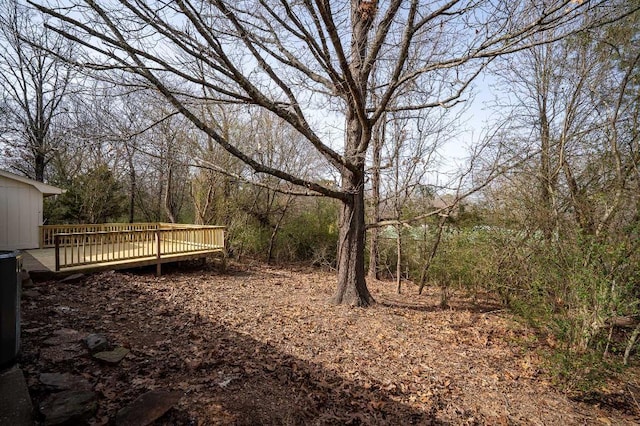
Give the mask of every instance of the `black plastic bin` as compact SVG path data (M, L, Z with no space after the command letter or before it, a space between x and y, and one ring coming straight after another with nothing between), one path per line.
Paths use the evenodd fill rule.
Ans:
M20 348L20 312L21 282L19 282L21 262L20 256L18 251L0 251L0 367L10 366L14 363Z

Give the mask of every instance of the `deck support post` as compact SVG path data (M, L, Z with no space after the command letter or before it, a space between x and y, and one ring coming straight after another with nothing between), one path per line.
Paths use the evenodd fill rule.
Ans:
M156 276L161 276L161 244L160 231L156 229L155 235L156 233L156 256L157 260L156 267Z
M55 236L54 234L55 260L55 270L56 272L60 271L60 252L59 254L60 246L60 236L56 234Z

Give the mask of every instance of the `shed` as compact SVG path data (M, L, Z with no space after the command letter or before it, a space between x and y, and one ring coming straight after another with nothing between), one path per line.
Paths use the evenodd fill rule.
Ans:
M38 248L39 244L39 225L43 225L43 197L62 194L63 190L59 188L6 171L0 169L0 250L8 250Z

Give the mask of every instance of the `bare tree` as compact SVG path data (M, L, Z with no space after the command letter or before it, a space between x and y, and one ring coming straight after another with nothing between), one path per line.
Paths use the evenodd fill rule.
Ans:
M364 192L366 154L370 146L373 127L388 110L414 110L453 104L489 58L523 49L532 43L531 35L543 29L561 28L591 8L608 8L609 2L548 1L543 7L537 2L450 1L422 2L418 0L366 0L316 1L258 0L246 2L183 0L167 3L122 0L114 8L91 1L65 2L64 7L35 5L52 19L47 27L82 46L88 54L81 63L99 69L123 69L132 73L135 81L157 90L177 109L217 143L254 170L342 202L338 258L338 285L333 302L365 306L373 302L365 281L364 255L365 211ZM267 165L222 134L206 120L196 102L205 100L256 105L283 119L341 175L341 188L334 188ZM334 111L344 122L344 141L341 150L317 115L322 110ZM611 20L627 11L618 8L610 11ZM375 89L381 94L373 103L368 93ZM202 99L200 87L206 87L211 95Z
M601 29L583 33L558 43L532 47L498 63L502 84L508 84L512 89L500 105L503 111L509 111L509 126L512 140L537 158L536 166L526 163L521 171L538 183L538 189L528 200L533 215L531 223L539 227L547 240L563 232L560 222L572 217L574 223L585 235L598 235L609 226L624 205L635 197L635 178L639 158L634 152L637 141L637 104L633 98L633 78L640 66L640 52L618 40L610 34L620 30L615 28L610 31ZM555 37L554 33L545 32L538 35L541 39Z
M243 168L243 164L220 146L210 136L202 135L199 142L192 147L191 155L196 159L199 168L191 180L190 193L193 203L196 223L207 224L214 223L223 224L231 228L233 223L230 203L226 202L232 198L233 191L236 187ZM209 122L215 124L225 139L230 139L233 129L237 124L235 108L224 108L219 105L203 105L203 109L209 117Z
M396 112L388 114L388 118L383 124L386 130L384 131L386 152L382 153L382 161L372 173L374 177L377 172L382 185L377 194L381 212L375 223L385 220L394 220L396 239L396 278L397 292L401 293L402 270L405 263L403 251L403 233L410 225L405 221L423 213L426 206L419 206L420 211L413 211L411 204L415 203L417 193L429 183L428 173L436 168L436 151L456 133L453 127L457 114L449 114L449 110L440 110L418 111L407 113ZM371 231L377 229L370 224Z
M6 128L0 136L13 160L10 165L25 175L42 182L45 177L45 169L62 142L65 131L61 117L64 113L64 103L69 95L74 71L58 57L71 57L72 44L58 34L41 29L41 22L32 10L17 0L5 0L0 5L0 90L5 101L3 110L6 114Z

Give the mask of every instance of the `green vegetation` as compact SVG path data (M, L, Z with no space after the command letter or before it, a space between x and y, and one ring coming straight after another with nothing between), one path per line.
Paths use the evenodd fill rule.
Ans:
M299 200L296 205L288 210L281 223L276 234L271 260L278 262L308 262L317 266L335 267L337 240L337 205L330 200L322 199L311 199L309 200ZM234 255L240 257L248 255L266 261L270 241L275 225L268 223L262 223L248 214L239 212L230 229L229 246Z
M126 213L126 203L127 197L120 182L116 178L111 170L105 163L70 179L62 185L67 191L56 199L46 201L44 215L50 223L56 224L63 223L102 223L122 221Z

